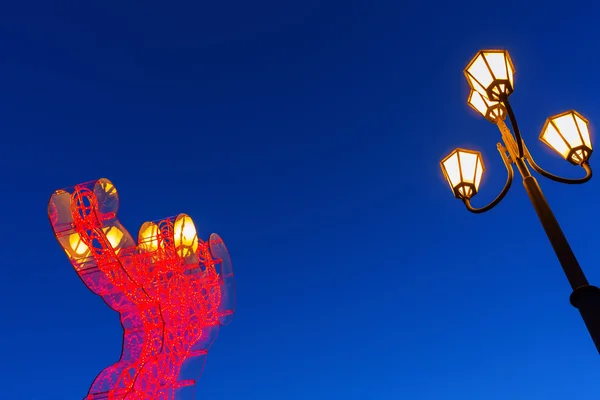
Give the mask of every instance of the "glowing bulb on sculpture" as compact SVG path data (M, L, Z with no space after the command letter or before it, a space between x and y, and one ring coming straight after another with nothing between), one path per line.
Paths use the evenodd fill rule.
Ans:
M74 233L69 235L68 242L69 242L69 246L75 258L80 258L84 257L89 253L89 249L87 245L83 241L78 233ZM70 255L68 251L67 250L67 254Z
M139 231L138 238L138 248L144 251L148 252L157 250L159 246L158 241L158 234L159 230L158 225L152 222L145 222L142 226Z
M115 226L103 227L103 231L112 248L114 249L115 253L118 253L121 247L119 246L124 235L120 229Z
M193 222L192 218L185 214L180 214L176 219L173 227L174 233L174 244L178 254L183 258L185 258L196 253L198 246L198 238L196 229Z

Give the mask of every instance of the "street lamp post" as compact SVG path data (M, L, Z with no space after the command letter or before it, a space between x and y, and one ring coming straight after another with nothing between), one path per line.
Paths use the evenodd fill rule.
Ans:
M581 166L585 172L585 177L578 179L564 178L551 174L537 165L527 148L521 136L514 113L508 99L514 89L514 67L507 50L484 50L477 53L467 66L464 72L471 89L467 103L488 120L498 126L503 141L496 145L508 172L506 183L499 195L489 204L480 208L472 207L470 200L478 191L482 176L485 170L480 152L463 149L456 149L440 162L441 168L456 198L462 200L468 210L474 213L487 212L500 203L510 189L514 176L513 163L523 179L524 187L570 284L573 290L570 299L571 304L578 309L600 354L600 289L589 284L535 177L531 174L529 167L544 177L561 183L578 184L587 182L593 175L588 161L592 152L592 148L587 119L575 111L568 111L548 118L540 135L540 140L557 152L566 160L572 164ZM512 127L512 133L504 121L507 116Z

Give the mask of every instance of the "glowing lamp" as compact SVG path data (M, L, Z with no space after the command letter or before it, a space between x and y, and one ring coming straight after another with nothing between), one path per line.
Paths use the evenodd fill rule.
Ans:
M589 121L576 111L571 110L548 118L544 126L540 135L540 140L558 153L565 159L575 165L579 165L589 160L592 152L592 147L588 125Z
M115 226L108 226L102 229L108 241L116 254L120 251L121 247L121 242L124 236L124 234L120 229Z
M441 161L440 165L445 177L449 184L455 196L460 199L469 199L477 193L483 173L485 170L480 152L463 149L456 149Z
M89 250L88 246L84 243L83 242L79 234L78 233L74 233L69 236L69 244L73 252L78 256L82 256L86 254Z
M507 97L514 91L514 76L515 70L507 50L482 50L477 53L464 70L465 75L472 89L488 99L495 101L500 101L502 95Z
M174 236L174 244L178 254L183 258L187 258L191 255L195 254L198 248L198 238L196 229L194 224L192 218L185 214L180 214L176 219L173 226Z
M157 224L152 222L145 222L141 227L138 234L138 249L145 252L150 252L158 250L159 245L158 240L158 235L159 229Z
M83 241L80 235L76 231L68 236L68 246L64 246L64 249L68 256L73 259L78 260L85 258L90 255L90 250L86 244Z
M478 92L474 90L471 90L468 99L468 103L472 108L478 112L485 118L491 122L496 123L499 119L504 120L507 114L505 106L501 103L497 101L493 101L483 96Z

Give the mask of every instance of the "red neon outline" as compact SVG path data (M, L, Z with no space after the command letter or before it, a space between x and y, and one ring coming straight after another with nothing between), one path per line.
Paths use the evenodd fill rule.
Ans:
M90 387L85 400L157 400L194 399L196 382L201 373L209 347L216 339L220 325L227 325L233 316L235 305L235 285L231 263L226 246L218 234L212 234L207 242L198 239L191 218L185 214L142 225L137 242L116 218L120 200L114 186L107 178L77 185L71 189L58 190L50 197L48 213L54 233L81 279L92 292L102 297L106 304L120 314L123 336L122 352L119 361L100 372Z

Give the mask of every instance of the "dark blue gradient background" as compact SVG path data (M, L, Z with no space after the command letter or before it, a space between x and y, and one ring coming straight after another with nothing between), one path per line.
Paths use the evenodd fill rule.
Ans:
M112 179L121 194L120 220L134 233L143 222L186 212L193 217L203 237L217 231L229 247L237 276L238 308L233 323L220 331L199 384L199 399L492 400L597 400L600 396L600 360L577 312L568 302L570 288L518 180L502 205L485 215L472 215L452 196L439 168L438 161L457 146L482 150L487 169L475 206L495 198L507 175L496 151L497 129L469 109L463 68L479 48L508 48L516 65L516 91L511 98L523 134L539 163L555 173L574 177L582 174L536 140L546 117L573 108L591 120L593 135L600 123L598 29L599 5L591 1L420 2L307 0L303 1L165 2L5 2L0 11L0 161L3 212L0 353L2 357L2 400L80 400L99 371L119 358L121 335L118 316L84 287L53 237L46 215L46 203L53 190L102 177ZM600 285L600 250L598 243L600 184L596 179L578 188L542 180L541 184L591 282Z

